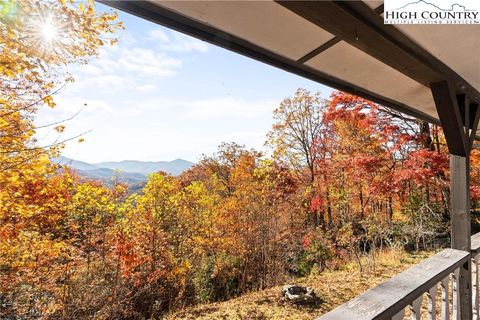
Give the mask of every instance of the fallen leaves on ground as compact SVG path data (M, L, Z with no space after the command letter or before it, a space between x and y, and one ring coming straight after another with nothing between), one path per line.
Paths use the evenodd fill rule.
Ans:
M320 299L319 305L314 307L296 306L281 300L280 295L282 285L264 290L247 294L229 301L205 304L189 308L173 313L166 317L167 320L198 319L208 320L215 319L255 320L274 319L311 320L333 309L337 306L353 298L359 294L390 278L400 272L428 257L433 252L409 253L397 250L392 250L381 253L376 259L374 271L372 257L361 259L365 271L361 272L356 262L347 263L341 270L328 270L318 275L298 279L290 283L293 283L314 288L315 292Z

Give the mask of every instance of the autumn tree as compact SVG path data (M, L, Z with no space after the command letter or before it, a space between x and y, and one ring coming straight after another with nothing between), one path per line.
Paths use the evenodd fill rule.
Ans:
M35 129L32 121L39 106L45 105L55 107L54 95L67 83L73 80L66 70L66 66L75 63L86 63L88 57L95 55L99 47L107 43L115 43L115 38L110 39L105 35L113 33L121 25L115 22L116 13L95 13L93 2L76 4L72 1L17 1L11 0L0 2L0 39L1 47L0 58L1 62L0 75L2 89L0 95L0 170L2 171L22 165L30 159L51 149L37 146L34 137ZM62 131L64 127L60 125L54 128L58 131ZM58 143L49 147L59 147Z
M69 179L51 178L56 171L47 158L61 148L61 143L40 147L35 138L35 128L33 121L37 110L44 105L55 107L54 96L71 78L66 71L67 65L87 62L87 58L97 53L98 49L107 42L115 42L115 38L107 39L120 25L115 21L116 13L95 13L93 2L78 4L71 1L11 1L0 3L0 170L0 246L4 249L0 257L1 266L2 299L9 297L15 302L3 317L42 313L43 309L54 315L61 306L60 300L55 299L56 283L62 271L54 267L68 260L71 253L68 242L65 238L66 217L70 195ZM42 281L41 273L48 273L48 282ZM59 132L64 129L61 125L54 128ZM21 291L31 287L29 292ZM19 294L23 299L15 299Z
M275 156L284 161L298 170L306 169L308 173L308 179L312 184L316 178L315 164L318 154L314 147L314 142L321 139L323 126L322 117L325 107L325 103L322 99L319 92L312 94L308 91L304 89L298 89L292 98L286 98L281 102L279 107L274 110L273 118L275 122L271 130L268 135L268 144L273 147Z

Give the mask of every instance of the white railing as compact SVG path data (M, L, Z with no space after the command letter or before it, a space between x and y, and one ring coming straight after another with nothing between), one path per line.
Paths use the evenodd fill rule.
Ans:
M474 280L475 290L473 305L474 313L479 314L478 301L478 279L477 266L479 250L475 250L475 255L465 251L450 249L446 249L441 252L412 267L333 310L317 319L318 320L399 320L404 319L406 310L410 308L411 318L415 320L421 319L421 310L425 296L427 300L427 310L425 314L429 320L437 320L437 307L439 307L440 320L458 319L459 305L458 287L459 267L473 258L475 266ZM440 302L437 306L437 292L440 293ZM480 250L480 235L478 235L478 245ZM474 240L472 236L472 250Z
M480 320L479 296L480 294L478 265L480 254L480 232L471 237L471 245L472 277L472 316L473 320Z

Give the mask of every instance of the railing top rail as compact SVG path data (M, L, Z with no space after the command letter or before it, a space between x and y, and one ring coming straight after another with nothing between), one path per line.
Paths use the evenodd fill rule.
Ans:
M410 268L342 305L330 312L316 319L319 320L349 320L353 319L360 320L374 320L390 319L418 297L439 282L459 266L469 259L470 253L463 251L452 249L445 249L439 253Z
M472 236L471 237L471 252L475 254L480 253L480 232Z

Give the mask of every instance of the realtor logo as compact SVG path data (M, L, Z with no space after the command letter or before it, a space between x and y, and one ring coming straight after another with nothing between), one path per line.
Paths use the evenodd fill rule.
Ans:
M384 23L387 24L480 24L480 0L384 0Z

